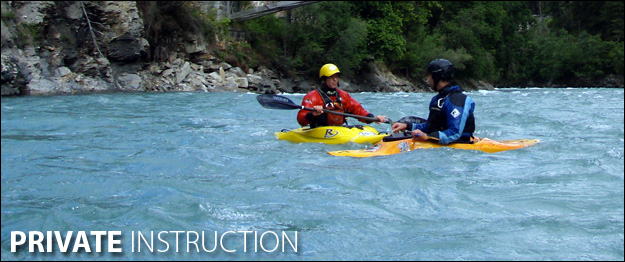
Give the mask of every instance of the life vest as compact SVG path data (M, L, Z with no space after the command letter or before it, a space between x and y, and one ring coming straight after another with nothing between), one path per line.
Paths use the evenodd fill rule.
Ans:
M322 106L326 110L333 111L363 116L368 116L373 117L370 113L363 108L358 102L351 97L348 93L337 88L335 92L339 93L335 96L329 95L316 89L306 94L302 101L302 106L310 108L317 106ZM334 114L330 114L330 112L317 116L311 118L312 114L310 111L302 109L298 112L297 120L300 125L304 126L308 125L312 128L320 126L328 126L333 125L338 126L343 125L346 121L346 117ZM361 119L357 120L361 122L369 123Z
M450 86L441 90L439 96L433 98L431 102L428 120L428 132L444 131L450 128L450 122L448 118L455 117L455 114L464 110L465 102L468 97L456 86ZM471 138L475 129L475 122L473 114L471 112L469 115L465 116L467 119L463 130L459 130L460 134L459 141L470 141ZM448 93L443 96L446 91ZM444 105L448 102L447 106Z
M336 100L333 100L325 93L318 88L316 89L323 101L324 105L324 109L339 112L346 113L345 109L343 105L343 101L338 90L334 92L336 92ZM341 126L339 125L348 124L344 116L333 114L326 113L327 120L327 124L330 125Z

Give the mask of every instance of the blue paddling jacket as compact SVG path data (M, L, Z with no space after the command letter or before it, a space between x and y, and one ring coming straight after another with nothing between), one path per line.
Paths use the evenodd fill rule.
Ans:
M439 90L438 94L431 99L429 110L429 115L426 123L413 123L408 125L407 129L412 130L418 129L432 137L439 139L439 144L449 144L455 142L461 142L470 143L472 135L475 130L474 112L475 104L471 98L463 93L459 86L450 84Z

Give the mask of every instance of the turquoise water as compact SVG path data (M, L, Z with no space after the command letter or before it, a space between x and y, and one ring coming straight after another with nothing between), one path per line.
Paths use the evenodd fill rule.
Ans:
M128 93L38 97L1 98L1 146L2 205L1 260L366 260L624 260L624 222L624 89L500 89L492 91L467 92L476 102L476 136L500 140L526 138L542 140L538 145L523 149L490 154L474 151L438 148L372 158L331 157L326 151L367 147L363 145L294 144L276 139L272 133L297 127L296 110L276 110L260 107L253 94L217 93ZM28 252L28 242L12 254L11 231L61 232L121 231L121 253L96 252L92 237L89 243L93 252L60 252L56 241L51 252ZM370 112L397 120L405 115L427 116L427 105L434 93L352 93ZM283 241L266 234L265 249L281 246L271 253L260 248L253 233L230 233L214 252L187 250L187 238L182 237L178 252L174 251L176 231L206 233L207 250L214 246L214 235L223 236L226 231L285 234L298 243L281 251ZM147 237L165 230L169 249L156 245L150 253L145 243L137 253L138 231ZM285 94L298 104L304 94ZM382 132L390 131L389 124L372 125Z

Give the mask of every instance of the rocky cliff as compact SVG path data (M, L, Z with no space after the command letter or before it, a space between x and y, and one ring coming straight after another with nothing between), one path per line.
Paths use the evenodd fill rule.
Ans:
M279 76L267 69L260 67L257 72L245 72L214 57L206 47L198 47L198 39L180 37L177 44L181 47L165 54L167 58L160 62L153 62L148 59L150 43L143 37L145 26L135 1L100 1L96 2L46 1L39 2L15 1L2 1L2 95L21 94L40 95L116 91L158 91L162 92L177 91L228 91L245 92L249 90L267 92L280 92L279 88L292 83L280 80ZM191 54L204 58L191 60Z

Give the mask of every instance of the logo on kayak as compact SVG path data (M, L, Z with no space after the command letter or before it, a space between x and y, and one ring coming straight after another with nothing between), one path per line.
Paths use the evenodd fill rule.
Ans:
M400 151L401 152L399 153L404 152L410 151L410 147L408 143L405 141L401 141L397 146Z
M339 132L332 129L327 129L325 134L324 137L325 138L331 138L337 135L338 135Z
M370 131L363 131L365 132L360 132L359 135L362 136L372 136L376 135L376 134Z

